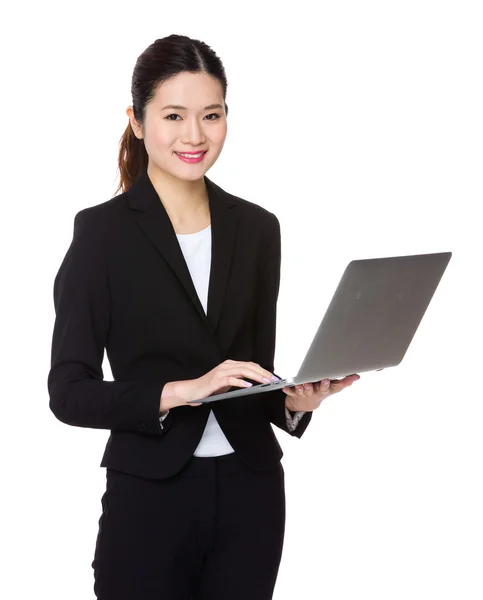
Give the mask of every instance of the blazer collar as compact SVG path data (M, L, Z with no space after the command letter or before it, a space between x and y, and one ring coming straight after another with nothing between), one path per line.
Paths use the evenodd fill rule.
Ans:
M238 219L236 199L227 193L204 175L208 195L211 220L212 248L211 265L209 281L207 315L205 312L198 296L170 219L145 169L140 177L126 192L128 204L137 223L165 261L171 268L191 300L194 306L216 340L216 332L222 309L231 266L237 231Z

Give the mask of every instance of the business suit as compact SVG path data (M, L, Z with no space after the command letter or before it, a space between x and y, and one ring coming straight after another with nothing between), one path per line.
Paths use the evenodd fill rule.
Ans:
M276 309L280 275L280 229L276 216L259 206L231 195L205 177L209 196L213 241L213 250L207 316L203 311L181 252L170 219L145 171L128 191L108 201L81 211L75 217L74 237L54 281L55 320L52 344L52 363L48 378L51 409L59 420L71 425L112 430L100 465L144 477L163 478L176 474L191 456L201 436L211 407L233 447L250 467L257 470L276 465L283 454L269 422L288 432L285 419L284 393L280 390L193 407L183 406L172 409L160 428L159 401L165 382L199 377L227 358L256 362L269 371L274 372ZM104 382L101 364L105 347L115 382ZM308 411L292 434L300 438L313 415ZM245 435L248 415L251 436Z
M273 373L274 369L276 310L280 276L280 225L275 215L255 204L229 194L206 177L212 230L212 255L207 314L203 311L168 215L145 171L128 191L108 201L78 212L75 219L73 239L53 283L56 314L52 343L52 360L48 380L50 407L58 419L70 425L111 430L100 466L124 475L160 481L178 475L189 463L203 432L211 408L240 460L254 473L275 473L283 454L270 423L300 438L311 420L312 412L305 414L293 433L287 429L283 392L279 390L197 406L175 406L160 426L159 403L163 386L169 381L197 378L228 358L256 362ZM103 381L102 362L105 347L115 382Z

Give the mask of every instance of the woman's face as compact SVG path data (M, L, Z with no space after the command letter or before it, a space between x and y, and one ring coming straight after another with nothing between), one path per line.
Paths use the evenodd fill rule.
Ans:
M153 99L146 107L144 133L135 122L130 106L127 111L137 138L143 138L149 158L149 171L159 169L177 178L185 180L199 180L216 161L223 147L227 132L227 124L221 84L215 79L204 73L179 73L170 80L159 85ZM207 151L199 162L188 163L179 158L176 153L196 152Z

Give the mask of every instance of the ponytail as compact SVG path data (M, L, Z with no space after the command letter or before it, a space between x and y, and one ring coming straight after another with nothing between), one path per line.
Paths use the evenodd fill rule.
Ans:
M128 190L132 185L147 168L148 164L148 155L145 147L144 140L136 137L130 123L129 122L120 140L119 145L118 165L120 176L120 183L114 195L121 190L122 193Z

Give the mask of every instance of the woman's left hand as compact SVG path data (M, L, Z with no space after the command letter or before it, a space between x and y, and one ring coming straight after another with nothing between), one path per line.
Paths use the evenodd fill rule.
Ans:
M285 405L289 410L294 412L301 411L312 411L319 407L322 401L327 397L344 389L360 378L359 374L355 374L347 376L340 380L324 380L312 383L308 383L289 388L282 388L283 392L287 395Z

